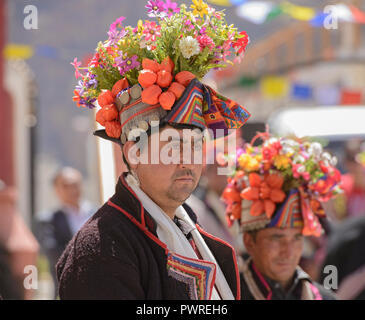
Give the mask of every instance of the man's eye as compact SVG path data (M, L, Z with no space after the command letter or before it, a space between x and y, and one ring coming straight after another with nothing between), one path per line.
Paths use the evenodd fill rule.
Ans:
M270 237L272 238L270 239L275 240L280 240L282 237L278 235L274 235Z

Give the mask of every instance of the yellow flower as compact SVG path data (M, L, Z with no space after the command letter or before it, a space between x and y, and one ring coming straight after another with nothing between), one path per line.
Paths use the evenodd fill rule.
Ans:
M257 154L255 157L255 159L259 162L263 161L262 160L262 154Z
M283 155L276 155L274 158L274 165L279 169L284 169L288 168L290 164L290 160L287 156Z
M194 10L193 13L195 15L200 15L201 18L205 17L204 16L204 14L208 14L207 7L208 9L208 5L201 0L192 0L194 4L189 7Z
M241 168L247 171L255 171L259 169L260 162L260 158L250 156L249 154L242 154L238 159L239 164Z
M246 149L246 151L249 155L250 154L253 152L253 147L252 146L248 146Z
M250 156L246 154L243 154L238 158L238 162L241 168L245 168L249 160Z
M260 168L259 167L260 164L256 158L251 158L248 164L247 165L247 170L251 172L252 171L256 171Z
M138 20L137 28L138 32L139 33L143 31L143 21L142 20Z

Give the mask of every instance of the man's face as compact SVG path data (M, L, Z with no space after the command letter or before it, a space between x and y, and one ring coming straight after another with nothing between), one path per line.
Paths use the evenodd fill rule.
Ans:
M293 276L302 254L303 244L302 228L267 228L258 231L255 238L245 232L244 237L244 243L256 266L265 276L280 283L288 283Z
M64 175L59 177L55 183L55 190L62 204L74 206L78 206L80 200L81 194L81 176L76 173L74 174Z
M148 163L138 163L133 169L136 173L140 181L140 188L155 202L162 208L169 207L176 208L183 203L191 194L198 184L201 174L203 165L201 160L194 164L194 153L198 154L202 149L202 135L188 138L184 137L182 129L177 129L167 126L159 132L160 138L170 130L175 130L175 137L166 141L159 141L158 146L154 149L150 140L157 137L153 135L148 138L148 149L144 148L142 152L148 152ZM153 165L151 158L159 156L159 162ZM189 163L184 164L183 159L187 154L190 159ZM173 158L174 163L164 164ZM185 133L194 131L188 129L184 129Z

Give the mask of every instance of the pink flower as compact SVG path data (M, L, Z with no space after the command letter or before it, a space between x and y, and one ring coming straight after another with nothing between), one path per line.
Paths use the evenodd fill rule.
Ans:
M202 35L204 36L198 36L197 39L200 45L201 49L205 49L203 48L208 47L210 49L214 47L215 45L214 41L208 36L206 35Z
M112 32L114 32L118 27L122 27L122 21L125 20L125 17L122 16L118 18L110 25L110 27L109 31Z
M163 6L164 9L167 14L169 18L170 17L175 13L181 12L180 11L180 7L179 9L177 3L173 2L169 1L171 0L166 0L166 2Z
M194 30L194 26L192 24L190 19L186 20L184 23L185 27L187 30L188 31L192 30L193 28Z
M73 61L74 62L69 63L75 67L75 77L76 79L80 77L82 77L82 75L79 71L79 67L81 66L81 62L77 60L77 57L75 57Z
M157 37L161 36L160 29L162 28L154 22L145 21L143 32L145 35L145 40L148 41L156 41Z
M231 46L231 42L229 41L225 41L222 48L222 57L223 61L226 61L227 60L227 56L229 57L231 54L230 48Z
M310 175L309 173L305 171L305 167L301 164L293 164L293 177L297 179L301 177L305 180L308 181L310 180Z

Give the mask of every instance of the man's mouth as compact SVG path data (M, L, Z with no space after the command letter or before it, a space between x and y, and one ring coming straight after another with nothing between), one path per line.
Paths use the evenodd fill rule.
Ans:
M183 176L185 177L180 177L176 179L175 180L175 181L186 182L192 182L194 181L193 177L189 176Z

